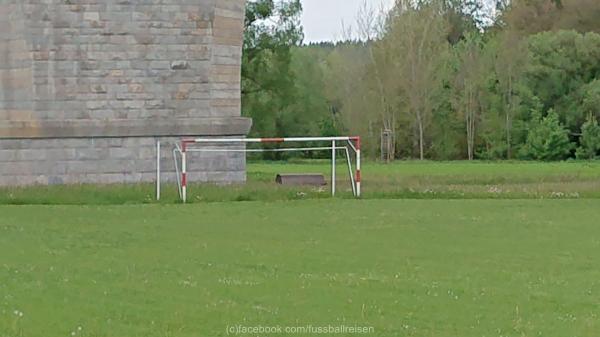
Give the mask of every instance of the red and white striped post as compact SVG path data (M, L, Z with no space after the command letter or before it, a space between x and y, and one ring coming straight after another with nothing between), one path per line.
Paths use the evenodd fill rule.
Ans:
M182 166L181 180L182 190L182 199L185 204L187 201L187 145L188 141L182 141L181 144Z
M361 138L359 137L353 137L353 141L355 142L356 152L356 175L355 179L356 183L356 196L359 197L361 196Z

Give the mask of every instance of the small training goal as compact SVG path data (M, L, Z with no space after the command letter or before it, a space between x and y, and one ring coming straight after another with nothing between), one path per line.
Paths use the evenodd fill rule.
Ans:
M193 153L204 152L241 152L246 153L269 152L297 152L320 151L331 151L331 193L334 197L336 193L336 160L340 152L345 158L352 192L355 197L361 197L361 142L360 137L292 137L290 138L197 138L183 139L174 145L173 152L179 195L183 203L187 202L189 189L188 178L188 173L191 167L189 158ZM160 199L160 155L157 155L157 199ZM281 147L269 148L259 145L280 143ZM157 153L160 153L161 144L157 142ZM250 147L249 144L257 144L261 147Z

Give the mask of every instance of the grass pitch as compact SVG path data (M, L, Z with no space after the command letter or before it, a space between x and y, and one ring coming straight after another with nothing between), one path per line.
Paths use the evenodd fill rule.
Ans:
M421 162L409 161L385 165L367 161L363 168L363 199L559 199L600 198L600 162L573 162L551 163L525 162ZM191 184L188 193L190 203L245 201L268 201L322 199L331 197L329 187L315 188L282 187L274 184L276 173L324 173L329 180L331 168L327 161L297 161L293 162L256 162L248 164L248 183L243 185L221 186L206 184ZM114 205L155 203L155 187L151 184L132 185L96 186L92 185L13 188L0 189L0 204L23 205L37 204L52 205ZM338 197L352 199L347 166L341 164L337 166L338 176ZM163 185L162 204L173 204L179 201L176 185Z
M277 172L330 172L326 162L251 163L247 186L192 185L190 205L179 205L174 186L164 186L165 196L159 204L153 200L153 185L119 186L59 186L0 189L0 337L87 336L91 337L180 336L227 336L228 326L260 327L357 326L373 328L369 336L467 337L472 336L596 336L600 328L600 272L596 265L600 239L598 212L600 193L600 164L591 162L555 163L427 163L403 162L390 165L367 163L364 170L364 199L354 200L341 174L339 197L331 200L328 189L278 187L272 182ZM318 336L310 333L258 334L240 336Z
M600 272L596 266L599 247L598 200L335 200L213 203L189 205L70 206L0 206L0 337L92 336L225 336L229 325L259 326L349 325L372 326L375 331L368 336L596 336L600 328Z

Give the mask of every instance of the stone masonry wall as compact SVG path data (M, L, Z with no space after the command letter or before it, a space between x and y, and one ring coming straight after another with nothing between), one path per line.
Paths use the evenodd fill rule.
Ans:
M148 182L156 180L156 138L135 137L133 138L90 138L58 139L2 140L0 152L0 186L48 184L104 183L103 184ZM245 155L241 153L212 153L189 153L188 165L192 170L188 177L192 181L209 181L218 183L245 182ZM172 150L175 138L161 138L161 181L166 182L176 181Z
M153 179L155 139L173 140L185 136L245 136L249 130L252 121L240 117L240 74L245 0L10 0L0 2L0 185L76 183L107 183L149 181ZM231 154L213 154L208 166L189 165L192 170L199 170L189 179L225 182L244 180L245 161L242 156Z

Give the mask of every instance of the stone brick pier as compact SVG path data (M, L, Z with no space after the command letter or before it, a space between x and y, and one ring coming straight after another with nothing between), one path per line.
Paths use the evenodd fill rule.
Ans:
M170 172L173 167L170 143L183 136L246 136L252 121L240 116L240 71L245 0L239 0L125 0L9 0L0 2L0 186L37 184L146 182L154 180L156 139L163 141L163 171ZM191 157L190 181L236 182L245 180L245 158L243 154L226 154L212 153Z

